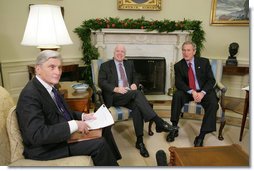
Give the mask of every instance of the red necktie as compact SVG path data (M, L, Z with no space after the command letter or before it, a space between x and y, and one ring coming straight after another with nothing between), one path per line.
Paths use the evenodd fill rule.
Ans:
M196 90L195 79L194 74L192 68L192 63L191 62L187 65L189 65L188 72L189 83L189 87L194 90Z
M128 84L126 76L123 68L122 63L119 63L119 68L121 79L123 82L123 87L128 87Z

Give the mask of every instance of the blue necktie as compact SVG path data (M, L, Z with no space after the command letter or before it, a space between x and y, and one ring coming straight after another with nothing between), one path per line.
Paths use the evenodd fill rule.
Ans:
M65 107L63 103L62 98L61 99L60 95L55 88L52 88L52 92L54 93L55 101L57 105L57 106L60 111L64 116L67 121L71 120L70 114L69 113Z

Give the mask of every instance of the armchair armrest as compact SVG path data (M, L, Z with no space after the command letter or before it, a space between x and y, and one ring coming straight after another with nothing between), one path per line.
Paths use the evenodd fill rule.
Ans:
M219 90L224 94L226 93L227 89L227 87L223 84L221 82L217 82L216 85Z
M95 110L94 108L95 112L103 103L104 105L104 101L102 95L102 91L99 87L98 85L93 85L92 87L94 92L94 96Z

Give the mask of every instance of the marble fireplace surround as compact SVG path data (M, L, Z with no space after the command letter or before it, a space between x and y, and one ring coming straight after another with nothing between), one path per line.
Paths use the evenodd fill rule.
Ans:
M141 29L103 29L100 31L92 31L92 41L94 45L98 48L100 54L100 58L111 59L113 56L113 52L116 44L124 44L126 48L127 52L126 51L126 56L139 56L150 57L165 57L166 61L166 79L165 92L167 93L173 82L170 78L170 75L172 70L171 66L180 59L182 58L181 51L181 47L184 41L191 39L189 31L177 31L166 33L167 32L160 33L156 31L147 32Z

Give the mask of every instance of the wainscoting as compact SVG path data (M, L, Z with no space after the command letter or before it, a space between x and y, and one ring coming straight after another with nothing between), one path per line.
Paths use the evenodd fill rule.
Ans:
M28 59L13 61L1 61L2 76L3 80L3 85L12 96L16 101L20 93L23 88L27 83L29 81L29 77L27 65L34 64L35 59L34 58L32 59ZM69 64L73 63L74 64L78 64L82 66L81 56L80 58L64 58L64 63Z

